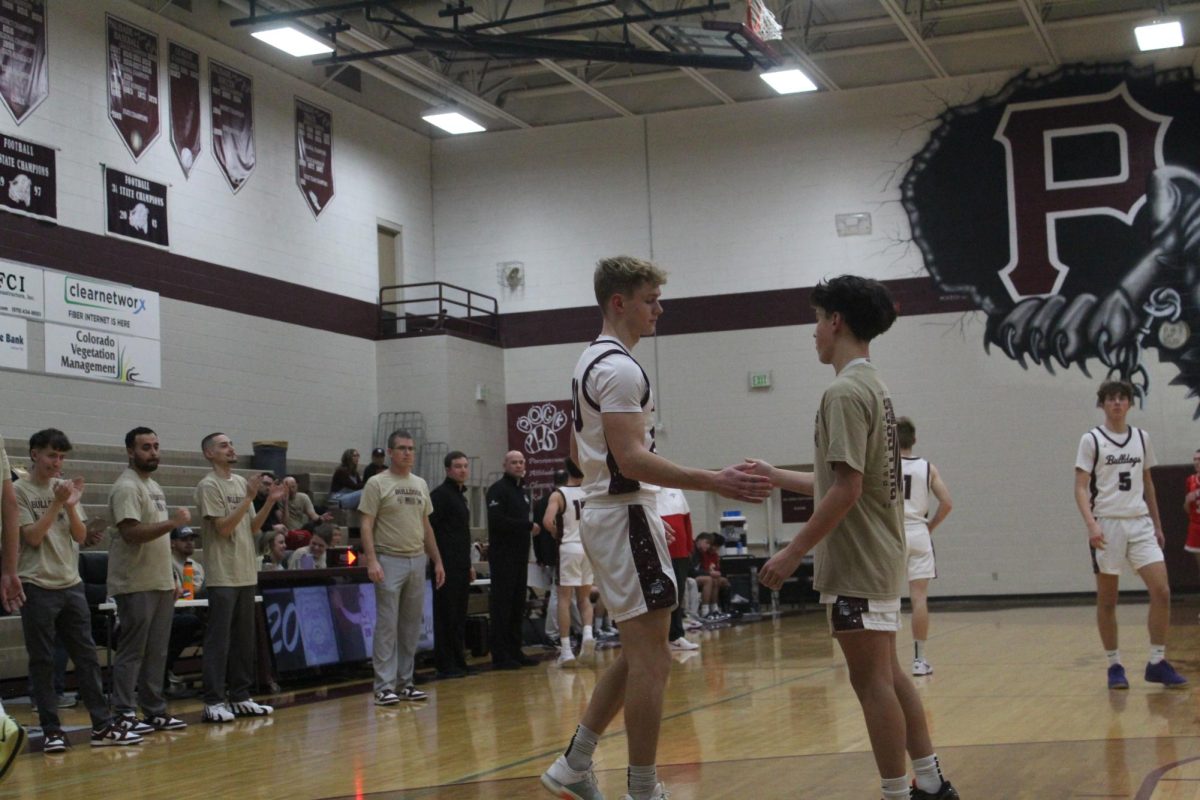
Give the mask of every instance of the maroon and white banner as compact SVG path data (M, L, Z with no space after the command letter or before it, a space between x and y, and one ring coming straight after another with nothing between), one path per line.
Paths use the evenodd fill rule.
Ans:
M210 58L210 91L212 132L214 157L234 193L240 190L256 166L252 97L252 78Z
M509 449L522 452L526 458L526 472L525 479L535 499L553 488L553 475L556 470L561 469L570 452L572 409L570 400L508 404L507 411Z
M169 245L167 206L167 185L145 179L105 166L104 171L106 210L106 232L111 235L166 249Z
M0 135L0 209L10 212L45 220L56 221L57 216L56 199L56 149L6 135Z
M46 0L3 0L0 4L0 101L19 124L48 97L48 60L46 26Z
M295 129L297 176L297 183L306 202L315 217L319 216L334 195L332 160L332 113L327 110L295 97Z
M200 70L200 58L198 53L173 42L168 42L168 79L170 114L170 136L173 148L185 176L189 178L191 169L202 150L201 133Z
M158 45L157 35L112 16L107 16L108 70L109 82L108 105L110 119L136 162L158 137L160 130L159 100Z

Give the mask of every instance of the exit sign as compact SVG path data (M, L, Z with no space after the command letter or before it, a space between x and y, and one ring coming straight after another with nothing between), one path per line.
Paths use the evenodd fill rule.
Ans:
M770 388L772 383L771 372L753 372L749 373L749 389L763 389Z

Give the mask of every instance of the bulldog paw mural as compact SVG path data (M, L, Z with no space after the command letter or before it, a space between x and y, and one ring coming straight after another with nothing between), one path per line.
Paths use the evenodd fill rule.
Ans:
M902 201L926 267L941 291L966 294L988 317L983 343L1028 368L1030 362L1050 370L1075 366L1091 377L1093 370L1131 381L1142 399L1152 390L1145 364L1149 349L1179 370L1170 383L1186 386L1189 397L1200 397L1200 149L1200 90L1191 69L1163 71L1120 65L1070 65L1045 75L1022 73L993 95L942 112L928 143L915 157L902 183Z

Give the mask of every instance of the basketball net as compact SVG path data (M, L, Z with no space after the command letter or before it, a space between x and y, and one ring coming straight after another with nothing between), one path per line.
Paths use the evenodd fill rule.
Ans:
M766 6L763 0L748 0L746 20L747 27L761 39L765 41L779 40L783 38L783 30L773 14Z

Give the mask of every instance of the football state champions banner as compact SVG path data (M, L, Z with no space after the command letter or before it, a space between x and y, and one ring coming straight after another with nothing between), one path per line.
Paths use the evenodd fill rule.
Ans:
M251 78L210 58L210 108L212 128L213 154L232 191L237 193L252 173L256 165Z
M0 316L0 369L28 370L28 325L27 320L15 317Z
M167 196L168 186L145 179L105 166L104 171L106 210L106 232L110 235L166 249L169 245Z
M334 196L332 160L332 115L330 111L309 103L297 97L295 101L295 128L297 175L297 182L306 203L316 218Z
M57 221L56 164L56 149L6 135L0 135L0 209L25 216L51 221Z
M201 135L200 68L200 58L198 53L173 42L168 42L168 84L171 142L185 177L189 177L192 168L202 149Z
M0 314L17 316L37 320L43 319L45 315L44 292L44 271L39 268L0 259Z
M75 377L99 381L155 388L161 388L161 354L159 341L89 329L46 323L45 328L45 370L48 374Z
M0 100L19 125L48 97L48 62L45 0L3 0L0 4Z
M1131 381L1140 400L1151 392L1147 350L1157 349L1157 359L1178 369L1170 383L1184 387L1192 398L1200 397L1200 147L1200 85L1190 67L1158 72L1152 67L1113 65L1068 65L1045 74L1023 73L994 93L945 110L932 122L929 142L913 158L901 185L901 199L926 268L940 292L966 295L987 315L984 346L1028 369L1031 363L1050 372L1076 367L1087 376Z
M108 73L109 85L108 101L109 117L133 158L136 162L158 137L160 130L159 101L158 45L157 35L112 16L107 16Z
M522 452L526 459L525 479L535 499L553 490L553 473L562 468L570 452L572 409L570 400L507 404L508 439L509 449Z

